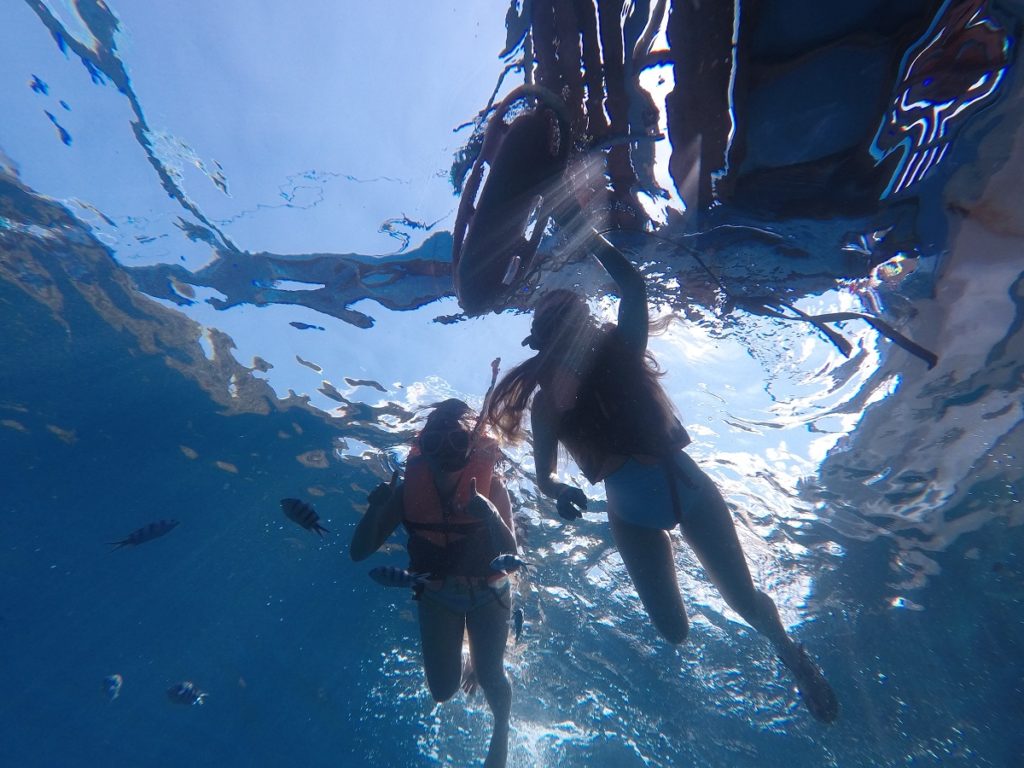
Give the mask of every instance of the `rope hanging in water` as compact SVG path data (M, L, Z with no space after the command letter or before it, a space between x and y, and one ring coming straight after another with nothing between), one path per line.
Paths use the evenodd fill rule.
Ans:
M825 324L850 320L863 320L894 343L920 359L931 369L937 364L938 358L935 353L918 344L899 332L884 320L866 313L847 311L811 315L773 295L749 296L734 296L702 259L695 249L672 239L657 235L649 235L687 251L727 297L727 304L741 308L750 313L783 320L810 323L838 348L845 357L849 357L853 351L849 341ZM785 309L794 314L786 314Z

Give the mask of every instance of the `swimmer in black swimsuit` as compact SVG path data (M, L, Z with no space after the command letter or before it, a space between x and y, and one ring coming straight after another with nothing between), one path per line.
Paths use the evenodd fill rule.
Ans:
M771 597L754 587L728 507L714 483L682 450L690 441L658 379L658 369L647 348L649 324L645 282L636 268L600 235L596 236L594 254L621 289L617 324L597 325L583 299L570 291L552 290L537 305L530 336L523 342L538 353L510 371L496 386L487 411L488 421L508 439L521 437L523 412L530 407L538 488L556 501L559 514L569 520L580 517L588 501L581 489L554 480L558 443L564 446L591 483L605 481L610 527L616 544L640 598L656 629L671 643L683 643L688 633L688 621L678 586L668 530L678 526L710 578L730 606L772 642L782 662L793 672L807 708L815 718L828 723L838 716L838 703L830 685L804 650L787 635Z

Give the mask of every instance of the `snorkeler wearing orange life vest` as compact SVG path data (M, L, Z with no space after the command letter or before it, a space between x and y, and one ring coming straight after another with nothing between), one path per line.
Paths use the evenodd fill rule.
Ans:
M548 292L537 305L530 334L524 342L538 353L508 372L495 388L485 413L488 420L502 435L513 440L522 434L522 415L529 405L538 488L557 501L557 512L569 521L581 517L588 501L582 489L555 481L558 443L562 443L591 483L605 482L610 530L627 570L656 629L671 643L683 643L689 627L677 580L669 533L677 525L726 602L773 644L782 662L793 672L806 707L816 719L831 723L838 715L838 702L828 682L806 652L786 634L773 600L754 586L726 502L713 482L683 450L690 440L658 380L658 367L647 349L649 322L645 281L635 266L598 234L594 242L594 255L618 285L621 295L617 324L597 325L584 300L569 290Z
M351 559L361 561L377 551L401 523L407 528L411 572L430 576L418 591L419 620L424 669L432 698L441 703L457 692L463 679L462 652L464 634L468 634L472 667L495 719L485 768L500 768L506 765L512 688L503 668L510 616L510 586L507 574L493 570L490 562L500 554L517 552L508 491L494 470L501 453L495 440L482 434L467 403L452 398L435 406L411 449L402 484L395 478L371 492L369 508L357 527L350 546Z

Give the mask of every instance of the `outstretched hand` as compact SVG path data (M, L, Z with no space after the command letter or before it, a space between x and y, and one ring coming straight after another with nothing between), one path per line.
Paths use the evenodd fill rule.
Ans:
M556 505L559 516L568 521L574 521L580 519L587 508L588 499L581 489L573 486L564 485L559 492L556 498Z
M375 489L368 494L367 498L368 504L371 509L387 503L391 498L397 487L399 476L397 469L393 474L390 483L381 482Z
M470 478L470 488L469 486L470 497L466 508L468 513L472 516L481 519L486 519L493 515L496 516L499 514L495 505L485 496L477 490L476 477Z

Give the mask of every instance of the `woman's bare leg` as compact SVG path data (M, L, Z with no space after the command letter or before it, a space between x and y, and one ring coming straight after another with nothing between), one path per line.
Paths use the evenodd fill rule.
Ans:
M786 633L773 600L765 593L755 588L727 505L713 481L701 472L701 478L691 477L701 487L700 503L683 510L681 529L687 542L691 546L708 575L727 603L752 626L772 642L781 660L794 674L808 709L819 720L830 722L838 716L838 704L834 694L821 672L800 645L796 644Z
M790 642L780 619L775 605L769 596L755 588L727 505L714 483L705 476L700 481L702 492L699 497L702 503L683 511L682 533L711 580L728 604L752 626L771 640L776 647L785 646Z
M497 600L470 612L466 617L466 624L469 636L471 657L477 680L483 691L494 718L494 727L484 768L505 768L507 758L512 689L504 668L504 656L509 628L510 609L506 592L503 603Z
M422 598L418 603L419 609L419 619L423 664L429 689L435 701L442 702L448 700L459 688L461 677L463 639L465 628L465 617Z
M686 640L689 627L685 609L679 590L670 538L666 531L638 526L623 520L609 506L609 521L614 541L641 600L657 631L671 643L680 644Z

